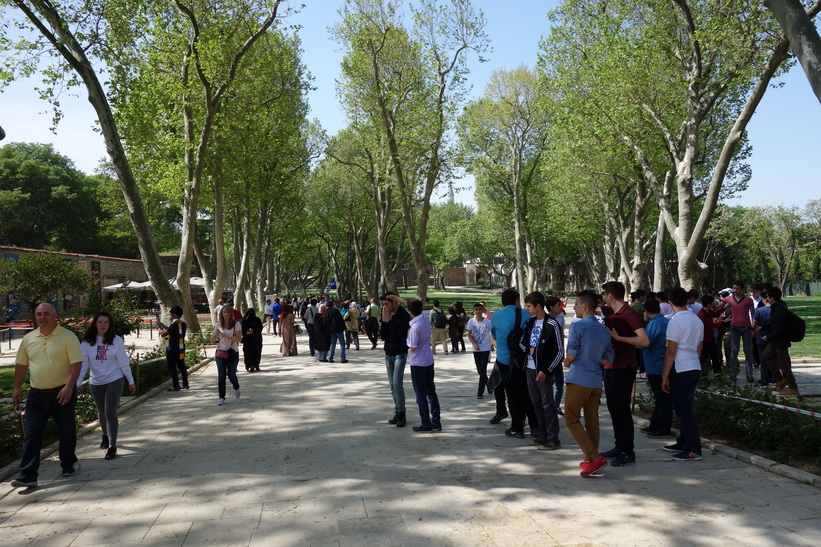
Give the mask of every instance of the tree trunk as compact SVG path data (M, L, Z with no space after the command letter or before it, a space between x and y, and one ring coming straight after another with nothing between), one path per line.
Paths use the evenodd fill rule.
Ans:
M792 50L797 57L817 98L821 103L821 39L810 17L799 0L765 0L765 5L774 13L790 42Z
M134 231L144 268L154 291L157 295L165 312L171 307L180 303L179 296L169 282L163 269L138 187L120 138L118 128L105 92L100 83L95 70L85 53L84 49L51 3L35 0L30 3L38 13L33 12L22 0L14 0L14 4L20 9L79 76L82 80L88 93L88 100L94 109L98 119L108 155L116 172Z

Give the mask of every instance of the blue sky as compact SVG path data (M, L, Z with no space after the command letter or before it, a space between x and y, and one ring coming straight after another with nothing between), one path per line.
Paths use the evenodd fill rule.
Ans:
M800 68L796 66L784 79L784 86L768 91L748 128L753 151L750 161L753 173L748 190L728 203L748 206L781 204L803 206L808 200L821 198L821 177L818 158L821 141L821 108ZM65 115L55 134L49 131L51 117L48 105L40 101L34 91L37 80L15 82L0 95L0 122L7 134L6 142L51 142L60 153L70 157L79 169L91 173L106 154L101 136L93 131L94 111L84 98L61 97ZM546 11L558 3L554 0L474 0L474 5L483 10L487 18L487 30L493 49L488 63L473 62L470 78L474 98L480 96L491 72L499 68L513 68L521 64L533 67L536 63L539 41L547 31ZM342 3L338 0L307 0L302 12L290 18L289 23L302 25L301 36L305 63L314 77L315 90L310 93L311 114L332 135L346 124L336 96L334 80L338 77L342 50L329 36L328 30L338 19L337 9ZM472 204L471 192L469 187L458 196L459 201ZM464 180L462 186L471 186L470 180Z

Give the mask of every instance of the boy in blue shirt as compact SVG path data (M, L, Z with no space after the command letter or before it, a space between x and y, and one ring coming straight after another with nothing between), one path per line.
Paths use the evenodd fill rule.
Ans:
M667 347L666 333L669 319L661 314L660 304L657 300L652 299L645 301L644 316L646 324L645 330L650 341L649 346L640 348L643 356L648 383L654 396L655 406L648 426L639 430L650 437L667 437L671 435L673 411L669 394L663 391L661 387L665 355Z
M580 475L586 477L607 466L607 460L599 454L599 439L600 435L598 411L601 399L603 374L602 365L613 362L614 354L610 333L595 317L597 304L595 294L589 291L583 291L576 299L574 307L575 315L582 320L571 325L564 362L564 366L570 368L565 380L566 389L565 402L565 422L568 429L584 453L584 460L579 464L582 469ZM584 411L584 425L581 424L581 415Z

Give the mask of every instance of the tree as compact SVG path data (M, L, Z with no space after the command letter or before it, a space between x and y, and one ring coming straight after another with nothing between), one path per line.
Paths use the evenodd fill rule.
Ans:
M596 3L580 0L567 3L557 14L561 22L543 45L547 52L562 51L563 56L548 55L553 70L562 71L566 65L587 68L571 72L580 78L573 84L581 96L588 98L588 108L597 110L606 122L602 128L620 140L630 151L657 200L664 224L677 249L679 282L688 288L699 284L707 268L697 257L720 196L730 188L743 189L749 174L741 162L744 157L744 131L770 81L787 59L786 40L775 33L772 20L760 6L743 2L700 2L674 1L672 10L667 2L610 2L604 10ZM660 142L663 146L662 156L655 152Z
M766 0L765 5L772 10L789 39L793 52L799 59L802 67L817 98L821 103L821 37L799 0Z
M8 0L31 22L31 27L23 28L27 35L11 48L23 54L10 57L6 64L7 71L0 71L1 81L7 81L17 73L30 74L39 69L43 54L56 56L55 62L43 71L46 85L40 95L55 104L55 123L59 118L59 110L53 90L82 83L88 93L88 99L96 112L107 150L122 190L147 275L160 299L167 307L176 304L179 299L164 274L138 186L122 143L110 103L89 55L99 54L102 43L99 32L100 17L103 7L94 2L79 1L70 6L60 5L56 1L46 2L42 0ZM88 17L91 12L97 17ZM40 39L31 40L32 35ZM88 40L84 45L80 40Z
M465 246L462 238L463 232L458 228L469 221L475 216L471 208L467 205L450 202L439 205L435 205L431 208L430 219L430 235L427 249L430 262L433 267L435 286L436 290L446 290L443 272L445 268L462 266L466 260L475 260L478 256L466 255L464 251Z
M95 197L95 182L76 169L69 159L57 153L51 145L12 143L0 148L0 218L4 219L0 227L0 243L7 245L85 253L100 252L97 221L100 212Z
M431 0L422 0L411 7L414 25L409 32L398 15L398 6L381 0L350 0L342 10L343 21L335 28L337 38L347 49L343 64L342 94L346 109L354 122L361 120L379 129L390 164L390 175L395 185L407 239L418 280L417 297L424 300L427 294L429 265L426 250L428 223L433 191L446 175L447 146L445 136L449 130L452 112L463 96L467 53L474 51L481 55L487 46L483 16L474 13L469 0L452 0L445 5Z
M513 70L497 70L492 73L482 98L467 105L459 120L458 131L463 160L467 168L477 179L477 190L504 198L501 202L494 200L489 201L512 211L513 237L516 254L516 285L526 292L535 291L537 282L533 233L527 220L537 213L528 205L533 201L536 184L542 183L542 159L545 151L549 119L535 73L522 66Z
M31 310L51 296L60 296L64 293L71 293L78 294L85 291L89 287L90 277L85 269L61 257L56 253L22 253L18 260L8 259L0 259L0 293L10 292L18 299L24 301L30 306Z

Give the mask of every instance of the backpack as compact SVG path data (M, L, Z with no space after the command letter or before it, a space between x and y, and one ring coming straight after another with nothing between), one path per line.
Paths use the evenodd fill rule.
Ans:
M523 369L527 361L527 355L526 351L520 348L520 344L524 331L521 326L522 309L517 307L515 311L515 322L506 339L510 355L510 367L514 366L519 369Z
M447 324L447 320L444 313L436 309L433 309L433 314L434 328L441 329L446 328Z
M806 330L806 324L804 320L788 309L787 312L787 318L788 336L790 342L800 342L805 338Z

